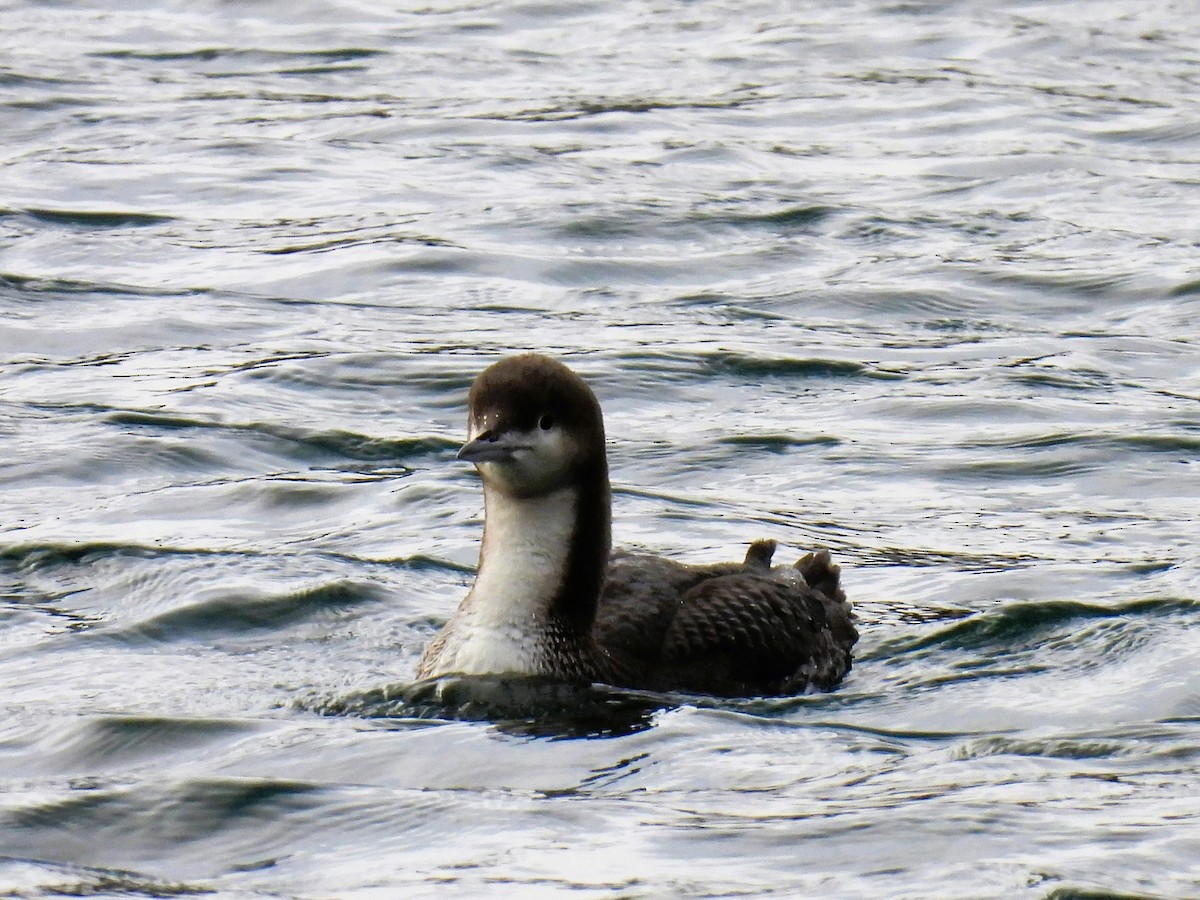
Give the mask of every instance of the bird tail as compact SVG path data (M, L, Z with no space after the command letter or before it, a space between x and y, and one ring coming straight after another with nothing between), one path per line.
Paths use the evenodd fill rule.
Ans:
M743 564L743 568L770 571L772 557L776 548L776 541L768 539L761 539L753 542L748 549Z
M808 553L795 563L795 567L810 587L820 592L832 600L845 602L845 595L840 586L840 567L834 563L827 549Z

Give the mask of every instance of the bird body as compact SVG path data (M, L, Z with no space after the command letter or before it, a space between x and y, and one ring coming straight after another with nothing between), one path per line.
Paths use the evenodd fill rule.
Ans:
M681 691L729 696L780 695L834 687L851 667L851 648L858 637L840 585L840 573L825 551L809 554L792 566L771 566L774 541L755 541L742 562L695 567L652 555L610 551L611 498L601 409L590 389L569 368L545 356L528 354L500 360L477 377L469 396L469 440L458 457L476 464L484 484L485 522L478 572L468 595L422 656L417 673L422 679L451 675L527 675L661 691Z

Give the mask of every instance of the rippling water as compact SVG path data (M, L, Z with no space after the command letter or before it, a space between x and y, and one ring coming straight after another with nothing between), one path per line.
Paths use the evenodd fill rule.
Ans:
M1200 26L1187 3L760 2L436 3L418 9L362 2L17 3L0 3L0 710L0 892L7 896L544 896L570 887L576 896L1183 897L1200 895L1200 513ZM555 352L591 380L607 412L618 541L698 562L740 557L751 538L777 538L790 556L823 545L841 560L863 633L852 675L834 694L769 701L630 696L542 697L505 720L450 719L408 688L420 648L465 592L475 560L482 504L474 475L454 460L470 378L501 354L529 347Z

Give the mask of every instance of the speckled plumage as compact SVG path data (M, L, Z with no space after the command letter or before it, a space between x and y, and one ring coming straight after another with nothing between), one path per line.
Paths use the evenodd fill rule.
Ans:
M678 690L725 695L789 694L834 687L851 667L851 647L857 638L846 599L838 586L839 574L826 552L808 555L793 566L769 566L774 542L754 543L744 563L693 567L650 555L613 554L593 630L596 641L617 669L610 681L656 690Z
M504 359L476 378L469 399L469 440L459 457L475 463L484 481L485 527L478 574L470 593L422 657L417 674L424 678L450 674L539 675L574 681L600 681L623 687L732 696L783 695L834 687L848 671L857 634L840 582L840 572L825 551L809 554L792 566L771 566L774 541L755 541L742 562L693 567L646 554L610 553L610 495L601 411L590 389L564 365L546 357L532 354Z

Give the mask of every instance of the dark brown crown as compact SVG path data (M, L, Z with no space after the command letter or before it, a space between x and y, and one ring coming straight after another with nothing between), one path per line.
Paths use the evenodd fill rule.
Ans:
M604 452L604 429L600 405L590 388L564 364L545 356L531 353L506 358L489 367L476 378L469 392L469 415L474 426L485 423L488 429L498 431L528 431L541 426L561 425L577 439L579 450L587 455Z

